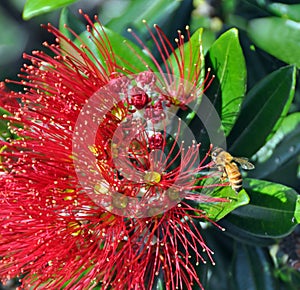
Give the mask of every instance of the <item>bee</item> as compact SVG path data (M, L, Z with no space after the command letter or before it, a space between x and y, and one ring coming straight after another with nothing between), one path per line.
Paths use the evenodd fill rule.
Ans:
M244 157L234 157L223 149L218 147L214 148L211 155L214 162L218 168L223 174L221 178L223 180L227 178L229 182L232 189L234 190L238 193L242 188L242 178L241 174L237 165L237 162L244 169L250 170L254 169L254 165L248 161L248 159Z

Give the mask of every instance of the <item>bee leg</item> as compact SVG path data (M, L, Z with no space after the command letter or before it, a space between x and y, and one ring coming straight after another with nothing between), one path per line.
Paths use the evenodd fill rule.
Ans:
M221 178L220 176L221 181L225 181L223 180L227 179L227 174L224 168Z

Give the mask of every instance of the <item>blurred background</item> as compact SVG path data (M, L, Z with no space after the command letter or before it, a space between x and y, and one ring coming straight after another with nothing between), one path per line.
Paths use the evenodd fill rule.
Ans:
M22 17L22 13L26 0L0 0L0 27L2 28L0 31L0 82L6 78L15 79L23 62L22 57L23 52L29 53L33 50L37 50L42 49L42 43L46 41L53 42L53 37L47 33L45 29L41 28L40 24L46 24L49 22L57 26L59 21L60 10L58 10L34 17L28 20L24 20ZM98 0L87 0L83 1L80 1L68 8L76 14L80 6L82 8L88 13L96 14L98 10L104 1Z

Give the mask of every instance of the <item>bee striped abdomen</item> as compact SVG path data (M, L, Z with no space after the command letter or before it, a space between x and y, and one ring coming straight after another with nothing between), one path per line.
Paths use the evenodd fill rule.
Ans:
M232 162L226 165L225 168L230 185L234 191L239 192L242 188L242 177L240 172L236 163Z

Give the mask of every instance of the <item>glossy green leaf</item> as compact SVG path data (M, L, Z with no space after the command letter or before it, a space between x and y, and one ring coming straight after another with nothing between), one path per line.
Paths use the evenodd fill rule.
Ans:
M228 138L228 143L231 152L232 152L237 156L251 156L271 138L287 113L294 96L295 89L296 71L293 66L286 66L272 73L254 86L248 93L242 107L241 113L234 126L231 133Z
M147 3L148 7L148 9L144 9L141 14L137 15L135 15L133 22L135 26L136 27L141 29L139 30L145 29L145 27L142 23L142 20L146 19L148 21L152 21L155 19L159 22L160 22L159 18L164 18L169 16L170 17L175 10L179 7L181 1L167 0L155 0L157 1L152 1Z
M211 197L218 198L222 198L227 199L227 201L221 202L205 203L201 203L199 204L199 208L205 211L207 216L212 220L217 221L221 219L235 209L241 206L245 205L249 203L249 198L246 192L243 190L236 194L237 193L230 188L232 187L227 186L214 191L211 196Z
M254 176L257 178L264 178L273 181L281 182L295 187L300 184L300 180L297 176L297 170L300 163L300 113L296 113L291 115L287 118L278 132L265 146L269 145L265 150L269 149L272 154L268 159L261 163L257 163L256 166L255 172L251 172L248 176ZM295 129L294 126L298 126ZM263 152L259 153L263 155Z
M221 35L212 45L208 52L208 65L211 66L213 73L216 77L207 93L219 112L221 117L223 127L226 135L228 135L234 124L239 113L241 104L243 100L246 89L246 68L245 61L239 41L237 29L233 28Z
M204 57L202 45L202 37L203 29L199 28L191 37L190 41L185 43L184 46L182 61L185 65L184 66L185 69L183 73L184 75L184 79L188 81L192 79L194 75L202 71L202 76L204 76ZM181 51L177 48L174 53L170 56L169 60L175 70L171 73L178 77L182 77L181 76L180 68L177 63L176 57L180 59ZM192 51L192 56L191 54Z
M239 290L278 290L278 282L276 282L273 272L272 261L267 249L258 247L249 246L241 243L237 243L235 247L233 263L231 265L231 274L229 278L231 283L230 289Z
M179 63L182 67L182 63L184 63L183 79L188 82L191 82L195 74L200 74L200 80L198 85L199 87L199 91L201 91L202 83L205 77L204 56L202 44L202 35L204 29L200 28L195 31L191 37L190 41L186 42L184 45L182 60L180 60L182 51L181 53L178 47L173 54L171 54L168 60L170 62L173 69L172 74L179 78L178 79L182 78L182 72L180 71L180 67L177 62L179 58ZM192 108L192 113L188 110L182 110L179 114L180 118L187 124L195 117L196 113L201 102L201 95L193 102L189 104L189 108Z
M254 179L246 179L244 182L244 187L250 198L250 203L243 207L238 208L227 216L226 219L235 226L242 229L244 232L248 232L249 236L272 238L277 238L285 236L291 232L300 221L300 197L296 191L289 187L280 184Z
M272 245L276 242L275 238L266 237L262 237L254 235L251 233L245 228L239 227L239 225L235 225L234 222L232 222L226 217L217 223L225 229L224 234L225 235L231 237L233 240L241 242L248 245L265 247L268 246ZM228 217L230 216L229 214Z
M283 121L273 138L259 151L255 156L257 159L255 171L249 173L249 177L262 178L283 183L296 188L299 188L300 184L300 178L298 175L298 170L300 163L300 148L299 144L300 136L300 113L296 112L287 116Z
M24 20L28 20L31 18L57 9L70 4L77 1L78 0L54 0L56 1L50 0L27 0L24 7L23 14L23 18Z
M257 174L259 170L258 170L257 166L258 166L265 161L270 158L273 153L274 150L280 142L281 142L286 138L288 138L288 135L292 133L295 130L300 130L300 112L296 112L286 116L283 120L280 126L272 138L256 153L254 157L258 163L256 167L255 174ZM292 153L294 150L287 149Z
M86 30L86 26L83 22L83 17L80 19L73 14L66 6L65 8L63 8L60 15L59 24L59 30L67 37L74 40L75 36L64 26L66 25L72 29L75 33L79 34Z
M267 7L268 10L275 15L280 17L290 19L296 21L300 21L300 4L294 4L276 3L270 3Z
M202 40L203 52L205 56L213 44L216 40L216 36L215 32L209 29L203 28L203 33Z
M102 46L106 46L107 51L110 52L112 47L114 55L119 66L137 73L139 72L148 70L148 66L155 72L156 68L152 61L150 57L143 52L142 49L127 39L118 34L111 30L99 25L98 23L95 23L95 29L98 31L93 34L98 40ZM80 35L81 42L78 38L74 42L79 48L83 41L88 47L94 56L90 58L96 62L95 57L97 58L97 61L101 62L104 67L108 66L106 65L106 59L101 52L98 47L94 40L90 38L90 34L87 30ZM85 52L89 55L91 53Z
M201 27L203 28L202 44L203 48L204 55L207 55L206 54L212 45L215 41L217 36L216 33L217 28L214 26L216 22L220 24L220 26L222 25L221 21L215 19L211 19L209 16L203 17L203 15L199 14L195 14L191 19L191 21L189 25L190 27L190 31L195 31Z
M286 63L296 65L299 69L300 65L300 23L287 19L280 18L276 17L268 17L266 18L262 18L251 20L249 23L247 31L249 36L256 45L270 54L281 60Z
M146 30L146 26L141 22L145 19L151 25L155 23L160 23L162 18L166 19L166 18L170 17L179 6L181 1L167 0L155 0L151 1L145 0L131 0L127 6L125 10L121 15L110 20L106 25L109 29L120 32L125 29L129 26L134 28L141 32ZM102 16L106 17L105 15ZM123 16L126 15L126 17Z

